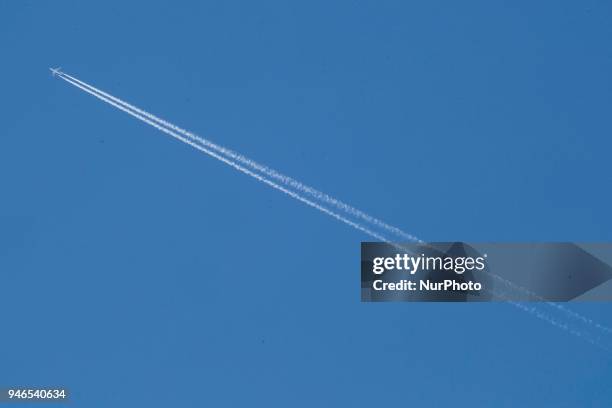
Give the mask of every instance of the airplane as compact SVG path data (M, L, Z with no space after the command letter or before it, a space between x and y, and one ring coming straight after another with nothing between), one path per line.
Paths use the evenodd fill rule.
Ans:
M52 73L53 77L54 76L62 74L61 69L61 67L56 67L58 68L49 68L49 69Z

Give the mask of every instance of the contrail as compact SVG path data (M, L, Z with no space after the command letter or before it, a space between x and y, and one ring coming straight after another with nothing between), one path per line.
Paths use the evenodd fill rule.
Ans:
M409 237L411 241L424 242L417 238L364 213L329 196L253 161L235 152L210 142L144 111L62 72L54 72L55 75L74 86L175 138L248 175L263 183L284 193L293 198L326 214L380 241L390 243L391 241L384 236L323 206L252 171L258 170L265 174L314 197L319 198L317 194L327 198L320 199L362 219L396 234ZM537 317L580 337L584 337L584 334L575 331L564 324L559 323L534 307L529 308L513 301L509 303L522 310L533 314ZM590 323L599 329L605 331L609 329L596 323L589 319L558 305L559 309L586 323ZM516 289L526 291L526 289L513 284ZM391 244L395 247L402 249L395 244ZM250 166L251 170L243 166ZM241 163L236 163L233 158Z
M540 311L534 306L529 306L512 300L508 300L509 303L523 311L531 314L540 319L549 323L554 326L586 341L593 345L602 349L607 352L611 351L609 347L602 343L600 339L594 339L590 334L584 333L571 327L567 324L558 321L546 314Z
M164 126L197 142L212 150L216 151L246 166L261 172L269 177L279 181L303 193L310 195L320 201L333 206L352 215L370 224L383 229L390 233L394 234L410 241L424 243L412 234L407 233L396 227L388 224L354 207L328 195L316 189L236 152L197 135L193 133L126 102L68 74L59 71L57 75L71 80L76 83L97 93L106 98L135 112L152 121Z
M201 146L196 143L185 138L171 130L163 127L156 123L112 101L107 98L92 91L66 77L60 75L59 77L65 81L73 85L111 105L173 137L193 147L254 178L259 181L272 187L307 205L312 207L354 228L363 232L380 241L388 242L387 238L375 232L324 207L259 175L226 158Z
M568 316L578 320L586 324L596 328L604 332L609 335L612 334L612 329L606 326L592 320L556 302L550 301L539 295L496 274L489 271L488 274L501 282L508 287L526 294L564 313Z
M611 351L608 345L603 343L602 342L601 338L594 338L590 333L581 331L571 326L567 323L561 322L557 320L553 317L546 313L541 311L534 305L529 306L523 303L515 301L510 298L504 293L492 290L486 290L490 293L500 299L502 299L520 310L548 323L557 328L565 331L592 344L593 345L602 349L607 352Z

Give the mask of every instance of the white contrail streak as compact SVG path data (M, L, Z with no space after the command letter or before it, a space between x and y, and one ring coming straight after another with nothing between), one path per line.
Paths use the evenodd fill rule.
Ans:
M199 143L210 149L218 152L246 166L256 170L301 192L310 195L320 201L334 206L339 209L348 213L370 224L383 229L398 236L411 241L423 243L420 239L411 234L407 233L396 227L388 224L362 211L328 195L314 188L304 184L269 167L259 163L228 148L218 145L211 141L190 132L116 97L105 92L91 85L65 73L57 73L61 77L67 78L97 93L106 98L135 112L152 121L162 125Z
M567 323L561 322L552 317L548 314L541 311L533 305L529 306L526 304L520 302L514 301L504 293L492 290L486 290L490 293L500 299L502 299L522 311L530 314L537 318L550 324L559 329L563 330L592 344L602 349L607 352L611 351L608 345L602 342L600 338L594 338L590 333L581 331L571 326Z
M172 124L145 112L140 109L64 73L58 73L57 76L74 86L175 138L248 175L263 183L284 193L293 198L326 214L380 241L390 243L395 247L402 249L389 241L386 237L315 202L268 179L264 176L251 170L257 170L286 184L347 212L372 224L383 228L390 232L406 237L413 241L423 242L417 238L364 213L316 190L253 161L237 153L201 138ZM512 305L569 332L580 337L585 337L582 333L578 332L564 324L560 323L533 307L529 308L516 302L510 301ZM605 331L606 328L582 316L559 305L558 308L585 322L593 324L598 328ZM516 289L527 291L525 289L513 284ZM243 167L243 165L251 167L251 169ZM587 341L594 342L589 337ZM236 163L233 159L241 163Z
M113 106L175 138L193 147L254 178L261 182L270 186L286 194L295 199L320 211L350 226L367 234L376 239L384 242L388 242L387 238L322 206L259 175L243 167L229 159L207 149L185 138L169 129L165 128L138 114L112 101L107 98L92 91L64 76L59 77L69 83Z
M612 334L612 329L606 326L592 320L556 302L549 301L543 297L494 273L489 271L488 274L501 282L506 286L514 290L522 292L546 304L551 307L556 309L564 313L568 316L578 320L585 324L592 326L604 332L609 335Z

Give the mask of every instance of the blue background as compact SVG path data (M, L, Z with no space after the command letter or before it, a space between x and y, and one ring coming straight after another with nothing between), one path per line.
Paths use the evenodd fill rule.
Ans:
M62 385L72 389L76 406L393 406L612 406L612 354L507 304L360 304L359 299L359 242L369 238L251 179L49 75L52 65L200 134L298 178L426 240L501 241L610 241L612 94L612 7L606 1L240 2L49 2L3 1L0 6L1 81L0 182L0 385ZM602 324L612 325L610 304L571 305Z

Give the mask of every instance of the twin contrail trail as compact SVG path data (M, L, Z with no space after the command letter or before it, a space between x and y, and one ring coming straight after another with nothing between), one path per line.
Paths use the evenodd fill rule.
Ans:
M424 243L420 239L380 220L360 210L307 185L229 149L211 142L103 91L87 83L56 69L51 69L55 76L134 117L139 120L197 149L243 173L299 201L380 241L392 243L387 237L373 228L379 229L398 237L415 242ZM509 302L518 308L571 333L580 337L585 337L581 332L576 331L565 324L560 323L533 307L527 307L515 302ZM610 333L610 329L562 306L549 301L549 305L571 317L594 326L604 332ZM509 283L516 289L526 291L509 282L505 282L507 287ZM333 206L337 210L328 209L323 204ZM362 220L366 226L354 219ZM336 212L340 210L343 214Z
M320 211L352 227L365 233L378 240L385 241L389 240L382 235L323 206L313 201L303 197L299 194L263 177L223 156L208 149L178 134L172 130L168 129L137 113L92 90L87 88L87 85L81 85L82 82L78 83L69 78L64 74L58 73L57 76L69 83L115 107L171 136L199 150L247 175L284 193L295 199Z
M63 72L56 74L64 79L70 79L74 85L78 84L106 98L106 101L110 100L156 123L166 127L208 148L224 155L247 167L260 172L271 178L276 180L303 193L307 194L322 202L333 206L370 224L385 230L390 233L407 240L417 242L423 242L416 237L382 221L354 207L328 195L316 189L253 160L225 147L219 145L171 123L133 105Z

